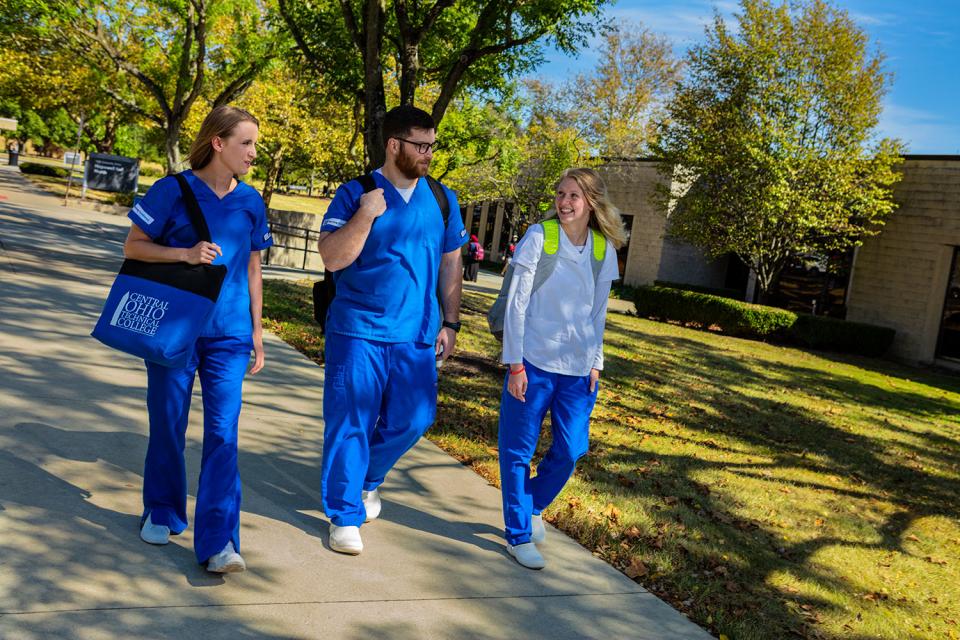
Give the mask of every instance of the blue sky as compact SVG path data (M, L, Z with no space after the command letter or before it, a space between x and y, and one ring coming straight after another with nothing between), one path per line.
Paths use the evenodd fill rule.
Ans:
M907 143L909 154L960 154L960 0L834 0L833 4L847 11L868 34L874 47L886 54L886 70L894 74L892 86L886 97L879 127L881 135L899 138ZM639 23L670 38L678 56L683 56L688 46L703 41L703 27L712 17L715 6L730 24L739 4L729 0L621 0L606 10L606 15L618 22L626 20ZM574 60L554 51L548 53L548 60L537 75L558 81L571 72L587 71L596 64L599 41L595 41Z

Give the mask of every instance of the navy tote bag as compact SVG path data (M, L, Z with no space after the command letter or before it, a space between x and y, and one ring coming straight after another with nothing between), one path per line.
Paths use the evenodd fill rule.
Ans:
M108 346L151 362L170 367L184 367L215 306L227 270L225 265L174 263L156 263L125 259L110 291L92 336ZM190 220L200 240L212 242L209 230L195 196L182 173L176 177L180 186Z

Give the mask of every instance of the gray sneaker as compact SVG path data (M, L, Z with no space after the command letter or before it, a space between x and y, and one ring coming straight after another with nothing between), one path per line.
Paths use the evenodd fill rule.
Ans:
M232 541L227 543L222 551L208 559L207 564L207 571L215 573L233 573L245 571L246 567L245 561L235 549Z
M521 565L528 568L538 570L545 567L545 561L534 543L530 542L514 546L507 543L508 551L517 561Z
M361 553L363 549L363 545L358 526L338 526L331 523L329 530L329 540L330 548L337 552L352 555L357 555Z
M149 514L146 519L141 529L140 534L141 539L149 544L160 545L164 545L168 544L170 535L170 530L168 526L154 524L151 519L152 514Z

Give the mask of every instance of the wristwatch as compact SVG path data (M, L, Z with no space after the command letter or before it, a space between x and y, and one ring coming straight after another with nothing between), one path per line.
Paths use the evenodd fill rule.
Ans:
M458 333L461 328L461 322L451 322L444 320L442 323L442 327L451 329Z

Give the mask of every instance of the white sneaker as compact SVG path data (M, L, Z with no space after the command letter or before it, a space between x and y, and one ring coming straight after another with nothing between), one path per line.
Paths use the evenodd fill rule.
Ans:
M152 514L149 514L146 519L141 529L140 534L141 539L148 543L156 545L164 545L169 543L170 531L169 526L154 524L151 519Z
M531 542L535 544L543 544L545 541L546 532L543 520L542 515L532 515L532 525Z
M380 514L382 507L381 501L378 490L376 489L370 491L362 491L362 499L366 513L366 518L365 522L368 522L377 519Z
M545 567L545 561L534 543L530 542L514 546L507 543L508 551L517 561L521 565L528 568L538 570Z
M207 571L215 573L232 573L245 571L246 567L245 561L235 549L232 541L227 543L222 551L208 559L207 564Z
M357 555L361 553L363 549L363 545L358 526L340 526L330 523L330 531L329 541L331 549L338 552L351 555Z

